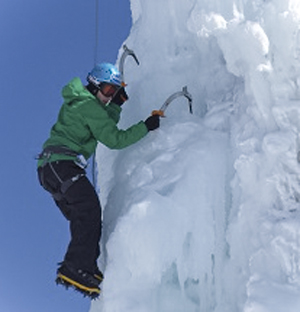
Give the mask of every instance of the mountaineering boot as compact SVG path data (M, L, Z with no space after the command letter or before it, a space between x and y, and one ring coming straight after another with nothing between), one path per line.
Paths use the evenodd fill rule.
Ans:
M100 288L98 287L99 283L99 279L95 278L93 274L80 269L77 269L68 264L63 263L57 271L56 283L63 285L67 288L71 285L76 290L80 292L85 296L89 296L90 298L94 299L98 297L100 293Z

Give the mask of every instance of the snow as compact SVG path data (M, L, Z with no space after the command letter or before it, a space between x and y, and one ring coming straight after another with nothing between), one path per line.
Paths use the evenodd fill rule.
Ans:
M161 127L136 144L120 151L111 151L100 145L97 151L98 177L103 214L103 235L101 243L102 254L98 262L105 275L100 298L92 303L91 312L201 312L294 312L300 310L300 169L297 159L297 152L300 148L299 130L300 124L300 2L296 0L193 0L153 1L131 0L133 26L125 44L134 50L140 61L140 67L130 58L126 59L125 72L130 99L124 106L120 127L125 128L149 115L153 109L158 109L170 94L179 91L186 85L193 98L193 115L189 114L187 101L183 96L171 103L166 112L166 118L161 119Z

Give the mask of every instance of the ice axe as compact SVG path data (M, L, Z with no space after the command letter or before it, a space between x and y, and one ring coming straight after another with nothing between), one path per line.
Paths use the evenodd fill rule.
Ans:
M176 92L167 98L167 99L159 110L156 110L152 111L152 115L158 115L162 117L165 117L164 113L170 103L177 98L181 96L187 97L189 105L189 110L191 114L193 114L192 107L192 98L191 94L187 91L187 86L184 87L183 87L182 91Z
M121 76L122 85L125 86L126 86L124 76L124 65L126 57L129 56L129 55L133 57L137 64L138 66L139 64L139 62L136 55L135 55L134 51L130 49L124 44L123 47L124 50L120 59L119 68L119 69Z

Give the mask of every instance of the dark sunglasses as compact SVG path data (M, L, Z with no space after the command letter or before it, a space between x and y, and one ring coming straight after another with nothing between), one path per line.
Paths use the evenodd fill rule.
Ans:
M103 82L99 85L99 89L103 95L107 97L111 97L116 93L119 88L119 86L111 84L104 82Z

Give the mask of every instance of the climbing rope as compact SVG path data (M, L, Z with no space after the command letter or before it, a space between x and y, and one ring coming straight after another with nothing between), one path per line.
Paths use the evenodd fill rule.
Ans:
M95 39L94 56L94 67L97 63L98 59L98 55L99 39L99 0L95 0Z
M95 37L94 56L94 66L97 64L98 58L99 37L99 0L95 0ZM93 155L92 162L92 178L93 186L96 188L97 183L96 178L96 150Z

